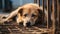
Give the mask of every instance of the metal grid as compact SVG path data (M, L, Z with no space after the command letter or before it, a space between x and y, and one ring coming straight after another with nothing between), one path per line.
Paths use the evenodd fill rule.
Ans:
M59 1L58 0L52 0L50 1L50 0L42 0L43 11L44 11L44 1L48 2L46 4L47 4L47 12L49 13L47 14L48 16L47 16L48 18L47 18L47 29L49 29L49 24L50 22L49 22L51 18L51 16L53 16L52 24L51 24L52 26L51 25L53 31L52 31L53 33L52 34L55 34L55 33L57 34L60 33L60 23L59 23L59 20L60 18L59 18ZM36 0L36 3L38 3L40 5L39 3L41 2L38 3L37 1L39 1L39 0ZM50 13L50 10L52 13ZM52 3L51 5L49 4ZM57 33L57 32L59 32ZM52 2L51 2L52 1ZM52 6L51 6L52 5ZM43 16L44 17L44 16ZM44 19L44 18L43 19ZM56 32L55 32L56 31Z

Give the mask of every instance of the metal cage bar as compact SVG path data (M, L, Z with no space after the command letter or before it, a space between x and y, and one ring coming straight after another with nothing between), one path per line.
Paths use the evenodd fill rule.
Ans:
M59 26L59 1L57 0L57 16L58 28Z
M54 7L54 0L52 0L52 12L53 20L52 18L53 22L53 25L52 23L53 29L55 24L54 14L54 10L55 12Z
M34 3L37 3L37 0L34 0Z
M40 7L40 0L37 0L37 2L39 5Z
M48 27L48 1L50 0L47 0L47 29Z
M59 20L59 2L60 1L56 0L57 2L57 23L58 23L56 27L57 29L58 30L60 30L60 28L59 23L60 25ZM60 31L57 31L56 32L56 34L59 34L60 32Z
M43 10L42 22L45 23L43 22L44 20L44 16L45 18L44 11L45 9L44 8L45 4L44 6L44 0L42 0L42 4Z
M51 5L52 3L52 7L51 8L50 1L50 0L47 0L47 24L46 22L47 26L47 29L49 29L49 24L50 22L51 24L50 19L52 19L52 23L51 26L52 24L51 28L52 27L51 31L52 29L52 34L55 34L55 27L56 29L55 25L56 19L55 12L55 8L58 8L56 9L57 13L58 22L59 24L59 11L58 0L51 0L52 1ZM45 8L44 4L44 0L42 0L43 11L44 13L44 8ZM40 0L36 0L36 4L37 2L40 6ZM54 5L56 5L55 2L57 3L57 6ZM44 19L44 14L43 16L43 21ZM51 12L52 13L49 12L50 10Z
M55 33L55 15L54 17L55 9L55 5L54 0L52 0L52 15L53 19L52 17L53 23L52 24L53 30L53 34Z
M48 0L48 24L47 22L48 26L49 29L52 25L49 24L53 23L51 21L51 2L52 1Z

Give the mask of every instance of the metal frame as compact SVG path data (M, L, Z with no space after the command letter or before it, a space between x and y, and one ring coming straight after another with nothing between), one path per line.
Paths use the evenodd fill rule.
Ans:
M52 20L52 28L50 29L52 33L49 34L55 34L55 30L57 28L55 23L56 23L56 19L58 23L58 28L59 28L59 24L60 24L59 21L60 18L59 18L59 3L58 0L52 0L52 8L51 9L52 9L52 13L51 13L51 16L53 16L53 20ZM47 0L47 12L50 13L48 12L50 7L49 7L49 4L50 3L49 0ZM47 29L49 29L49 23L48 22L49 22L49 17L47 16L48 18L47 18ZM43 11L44 11L44 0L42 0ZM39 2L40 0L36 0L36 3L38 3L40 5L40 2ZM55 16L55 10L58 12L56 13L57 15ZM55 2L57 6L55 6ZM55 7L58 9L55 9ZM49 14L46 14L49 15ZM43 18L44 19L44 18ZM57 19L58 19L58 20Z

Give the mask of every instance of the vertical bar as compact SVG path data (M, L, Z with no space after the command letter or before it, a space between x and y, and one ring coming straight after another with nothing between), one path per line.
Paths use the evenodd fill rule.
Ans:
M59 1L59 13L60 13L60 1ZM59 14L59 25L60 25L60 14ZM59 27L60 27L60 26Z
M51 9L51 5L52 3L51 2L53 1L49 0L48 3L48 28L52 27L51 15L52 10Z
M2 0L2 8L4 12L4 8L5 4L4 0Z
M59 1L57 0L57 16L58 26L59 28Z
M40 5L40 0L39 1L39 7Z
M53 24L52 25L54 29L55 18L54 20L54 10L55 12L54 7L54 0L52 0L52 16Z
M50 28L51 24L50 26L51 20L50 22L51 16L50 17L51 13L51 9L50 4L50 0L48 0L47 3L47 18L48 16L47 21L48 19L47 24L47 28Z
M34 3L37 3L37 0L34 0Z
M43 12L42 20L43 24L45 22L44 19L44 15L45 17L44 12L44 0L42 0Z
M55 22L54 11L55 11L54 8L54 0L52 0L52 20L53 20L52 24L53 30L53 34L55 33Z
M57 19L57 0L55 0L54 4L55 2L55 8L54 6L55 10L55 21L56 25L55 26L58 24Z
M43 11L44 13L44 0L42 0Z
M37 0L37 2L39 5L40 7L40 0Z
M47 1L47 29L48 27L48 0Z
M48 10L48 19L47 26L48 24L47 28L50 28L51 24L50 26L51 20L50 22L51 17L50 14L51 16L51 11L50 0L48 0L48 8L47 6Z

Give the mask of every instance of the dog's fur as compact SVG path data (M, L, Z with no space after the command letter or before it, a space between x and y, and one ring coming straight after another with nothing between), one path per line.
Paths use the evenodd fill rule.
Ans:
M46 9L44 9L44 14L43 11L43 7L41 5L40 8L38 4L29 3L31 4L26 4L18 8L14 11L7 17L5 21L7 21L14 18L16 16L17 16L16 19L17 23L20 24L18 23L23 23L24 26L27 26L25 25L29 23L30 25L34 25L36 21L37 22L39 22L44 18L42 16L45 15L44 17L46 19L44 19L46 23L47 15Z

